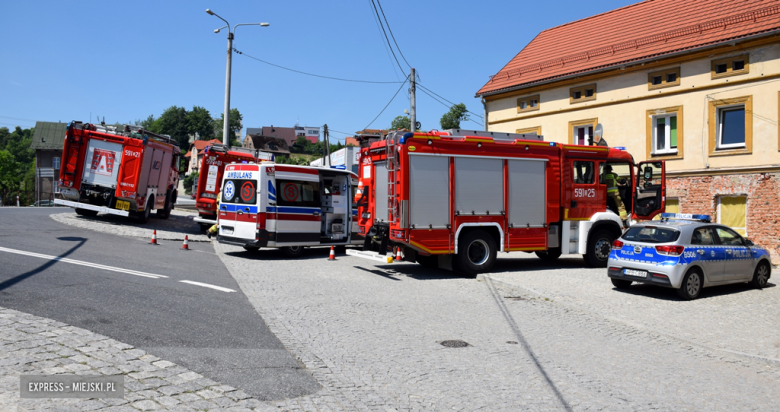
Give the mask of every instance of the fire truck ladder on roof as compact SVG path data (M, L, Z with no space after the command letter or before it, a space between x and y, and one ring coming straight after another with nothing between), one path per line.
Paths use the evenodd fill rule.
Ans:
M387 178L387 201L388 221L391 225L397 223L398 218L399 206L397 186L398 152L396 149L397 141L403 134L398 133L388 133L386 140L386 167L388 175Z

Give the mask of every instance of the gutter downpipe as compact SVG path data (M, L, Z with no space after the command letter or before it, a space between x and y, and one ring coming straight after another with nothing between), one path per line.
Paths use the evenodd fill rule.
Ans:
M738 39L723 41L718 43L697 48L688 49L668 54L654 56L649 58L611 65L606 67L589 71L574 73L566 76L558 77L525 85L517 86L482 94L476 94L475 97L484 97L489 96L517 91L533 86L537 86L575 78L585 75L589 75L609 71L622 66L626 67L655 61L656 60L669 58L690 53L703 51L709 49L738 42L740 43L754 39L764 37L777 36L780 34L780 30L773 30L773 31L759 34Z
M482 96L481 101L483 105L484 123L484 131L488 132L488 113L486 100Z

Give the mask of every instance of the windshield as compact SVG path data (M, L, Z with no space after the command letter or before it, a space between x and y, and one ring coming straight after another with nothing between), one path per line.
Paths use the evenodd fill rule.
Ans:
M661 228L653 226L641 226L639 227L632 227L622 236L624 240L651 243L663 243L674 242L679 238L680 232L674 229L668 228Z

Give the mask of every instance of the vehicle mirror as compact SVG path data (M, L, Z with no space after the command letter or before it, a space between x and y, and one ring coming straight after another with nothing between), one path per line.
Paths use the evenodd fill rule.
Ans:
M653 168L650 166L646 166L644 169L644 179L648 181L653 179Z
M747 247L748 246L754 246L754 243L749 239L745 239Z

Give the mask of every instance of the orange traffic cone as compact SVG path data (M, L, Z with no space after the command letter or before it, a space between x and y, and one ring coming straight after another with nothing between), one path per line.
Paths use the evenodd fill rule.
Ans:
M399 246L396 250L396 252L395 261L398 262L402 261L401 250L401 249Z
M336 261L335 254L334 246L331 246L330 252L328 260L331 261Z
M183 243L182 249L185 250L189 250L188 243L188 235L185 235L185 237Z
M157 238L156 230L154 230L153 233L150 243L150 244L154 245L158 245Z

